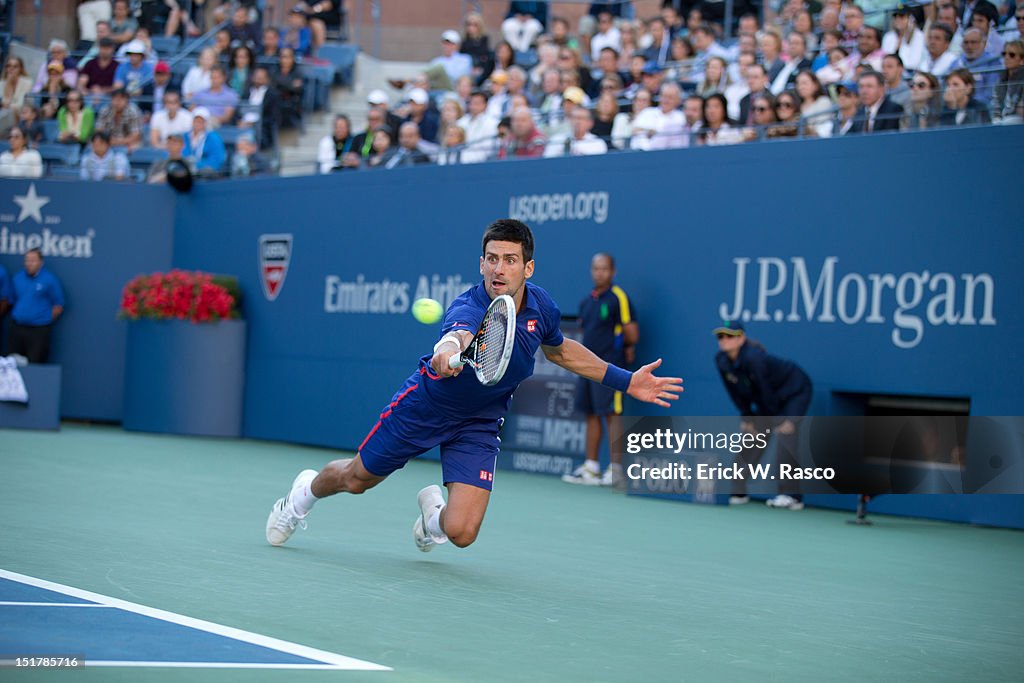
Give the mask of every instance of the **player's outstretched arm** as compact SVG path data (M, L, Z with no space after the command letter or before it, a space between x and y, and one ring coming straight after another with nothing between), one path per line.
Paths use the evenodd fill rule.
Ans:
M652 372L662 364L661 359L642 367L636 372L632 373L612 365L602 360L581 344L571 339L566 339L560 347L542 346L544 353L549 360L574 373L624 392L637 399L664 407L669 407L668 401L677 400L679 395L683 390L681 378L656 376Z
M434 354L431 360L430 364L435 373L442 377L449 377L456 376L462 371L462 367L452 369L449 364L450 357L462 353L473 339L473 335L466 331L458 330L449 332L441 338L434 348Z
M631 396L639 400L655 404L666 408L670 406L666 401L678 399L678 394L683 391L682 378L672 377L662 377L654 375L653 371L663 363L660 358L655 361L643 366L633 374L627 392Z

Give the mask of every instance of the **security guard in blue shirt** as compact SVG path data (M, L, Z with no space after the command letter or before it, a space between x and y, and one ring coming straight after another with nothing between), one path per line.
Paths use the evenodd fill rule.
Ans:
M583 331L583 345L603 360L624 367L632 363L639 334L635 311L626 293L614 283L615 265L613 257L606 253L597 253L592 259L590 272L595 285L591 293L580 302L579 318ZM625 482L622 475L622 454L617 445L621 436L622 393L580 377L576 395L576 408L587 416L586 461L572 473L563 476L563 481L575 484L615 486L622 489ZM603 475L600 471L599 453L603 432L602 417L607 422L611 463Z
M741 428L748 433L763 432L771 428L771 433L778 436L777 450L779 462L795 465L798 441L798 418L806 414L812 397L813 390L810 378L799 366L789 360L771 355L758 343L747 338L743 324L738 321L724 321L713 331L718 340L719 352L716 357L716 365L726 389L741 414ZM784 484L784 492L766 501L769 507L781 507L798 510L803 508L802 496L793 488L797 484ZM756 446L745 450L736 459L745 470L748 463L755 463L762 457L764 449ZM745 480L736 480L729 504L742 504L750 501L746 494Z
M0 320L5 315L10 306L13 295L11 288L11 284L6 269L0 264Z
M64 297L60 283L54 275L43 267L44 260L40 249L36 248L26 252L24 259L24 269L16 274L13 279L14 296L9 348L10 353L23 355L32 363L47 363L49 355L52 324L63 313Z

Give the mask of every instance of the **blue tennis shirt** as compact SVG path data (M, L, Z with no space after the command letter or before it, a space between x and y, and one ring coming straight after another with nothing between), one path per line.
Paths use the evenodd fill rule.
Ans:
M13 277L14 303L11 316L16 323L27 326L43 326L52 323L52 307L57 306L64 306L64 295L60 284L56 277L42 266L34 277L30 277L24 269L19 272Z
M507 369L501 381L490 387L482 385L468 366L457 377L440 379L429 366L433 353L421 356L418 372L409 379L407 386L420 381L423 390L431 403L446 416L479 419L498 419L506 413L513 393L520 383L534 373L535 355L540 345L560 346L564 339L560 329L560 310L547 291L526 281L523 307L517 312L515 344ZM464 330L476 334L491 301L482 281L454 300L446 313L440 336L450 331Z

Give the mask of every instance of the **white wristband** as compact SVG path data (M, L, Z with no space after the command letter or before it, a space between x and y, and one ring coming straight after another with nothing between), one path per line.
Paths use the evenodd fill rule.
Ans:
M462 348L460 339L453 333L449 333L444 336L434 345L433 350L435 354L438 352L439 348L445 344L450 343L456 345L456 351L461 353Z

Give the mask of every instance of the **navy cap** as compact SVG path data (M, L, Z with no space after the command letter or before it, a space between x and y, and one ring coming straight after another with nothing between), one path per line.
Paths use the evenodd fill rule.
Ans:
M731 336L738 336L745 333L744 326L742 322L735 320L723 320L721 324L712 331L714 335L725 334Z

